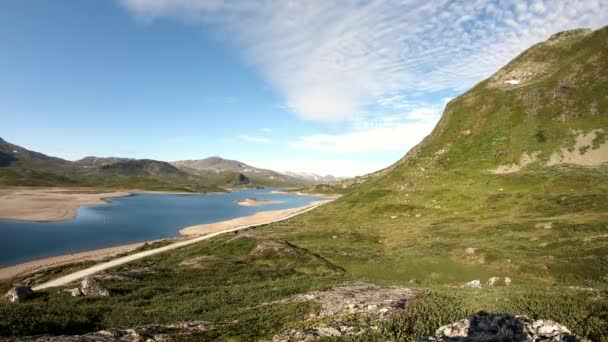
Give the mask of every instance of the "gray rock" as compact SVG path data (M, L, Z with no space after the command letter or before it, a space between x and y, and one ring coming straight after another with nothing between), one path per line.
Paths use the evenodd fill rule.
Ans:
M481 284L480 280L475 280L468 282L463 285L463 287L468 288L481 288Z
M449 338L463 337L467 336L469 332L470 322L467 318L462 320L458 321L448 325L443 326L436 330L436 335Z
M16 286L7 292L4 298L5 302L12 304L20 303L32 297L33 297L34 293L30 286Z
M85 296L93 296L104 297L111 296L109 292L103 285L100 281L95 278L91 277L86 277L81 283L80 292Z
M80 288L74 288L70 289L65 289L62 291L68 293L73 297L75 297L82 296L82 292L81 292Z

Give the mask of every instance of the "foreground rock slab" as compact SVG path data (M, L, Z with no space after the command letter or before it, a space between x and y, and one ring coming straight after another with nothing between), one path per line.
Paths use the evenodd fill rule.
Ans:
M16 338L10 339L6 341L25 342L119 342L157 342L172 341L184 335L190 337L195 336L209 330L209 323L202 321L190 321L186 322L181 322L169 325L164 325L146 326L133 329L109 329L83 335L43 336Z
M306 318L308 327L304 329L290 329L274 336L272 342L301 341L308 341L326 337L335 337L351 335L358 335L375 328L382 322L390 319L405 308L408 301L416 299L421 295L419 291L413 289L398 287L384 287L366 283L358 282L324 291L318 291L294 296L290 301L314 301L321 305L319 312ZM365 325L360 322L367 322Z
M554 321L541 319L534 320L526 316L515 316L504 314L477 314L451 324L443 326L436 330L435 335L427 337L422 339L423 342L444 342L467 341L480 341L484 342L497 341L529 341L533 342L540 341L552 342L581 341L589 341L572 334L568 328Z

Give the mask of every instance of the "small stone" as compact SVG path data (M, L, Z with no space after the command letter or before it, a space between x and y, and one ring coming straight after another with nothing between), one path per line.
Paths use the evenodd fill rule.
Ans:
M465 254L468 255L474 255L476 251L476 248L469 247L465 249Z
M398 217L399 216L394 215L389 217L392 219L394 219Z
M540 229L552 229L553 223L551 222L541 222L543 223L539 223L535 224L535 228Z
M373 304L369 304L371 305L368 305L367 310L370 311L376 310L377 306L378 305Z
M422 216L422 215L418 213L418 214L415 215L416 218L418 218Z
M511 284L511 279L508 277L492 277L488 280L487 285L487 286L491 287L504 286L510 286Z
M338 329L331 327L320 327L316 329L317 331L318 336L324 337L329 336L339 336L343 335L341 333Z
M481 284L480 280L473 280L469 282L468 282L463 285L463 287L468 288L481 288Z
M338 237L339 236L334 236L336 235L332 236L332 239L337 239Z
M74 288L70 289L65 289L62 291L68 293L73 297L75 297L82 296L82 292L81 292L80 288Z
M20 303L24 301L33 297L34 293L30 286L16 286L8 291L5 296L4 299L6 303L13 304Z

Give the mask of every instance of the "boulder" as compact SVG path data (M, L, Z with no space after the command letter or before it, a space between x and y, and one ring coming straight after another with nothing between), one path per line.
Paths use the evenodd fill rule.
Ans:
M81 283L80 292L85 296L91 296L106 297L110 295L109 291L105 288L101 282L95 278L91 277L85 277Z
M32 297L33 297L34 293L30 286L16 286L9 290L6 294L4 298L5 302L12 304L20 303Z

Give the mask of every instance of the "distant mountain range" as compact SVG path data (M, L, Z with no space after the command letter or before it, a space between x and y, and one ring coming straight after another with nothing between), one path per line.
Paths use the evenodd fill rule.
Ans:
M20 146L7 142L0 138L0 185L46 186L69 185L96 186L149 189L153 190L204 191L220 191L223 187L256 186L300 187L327 182L332 182L337 179L329 175L324 177L302 173L282 173L266 169L257 168L238 161L214 157L197 160L188 160L168 162L146 159L136 159L112 157L101 157L89 156L73 162L26 149Z

